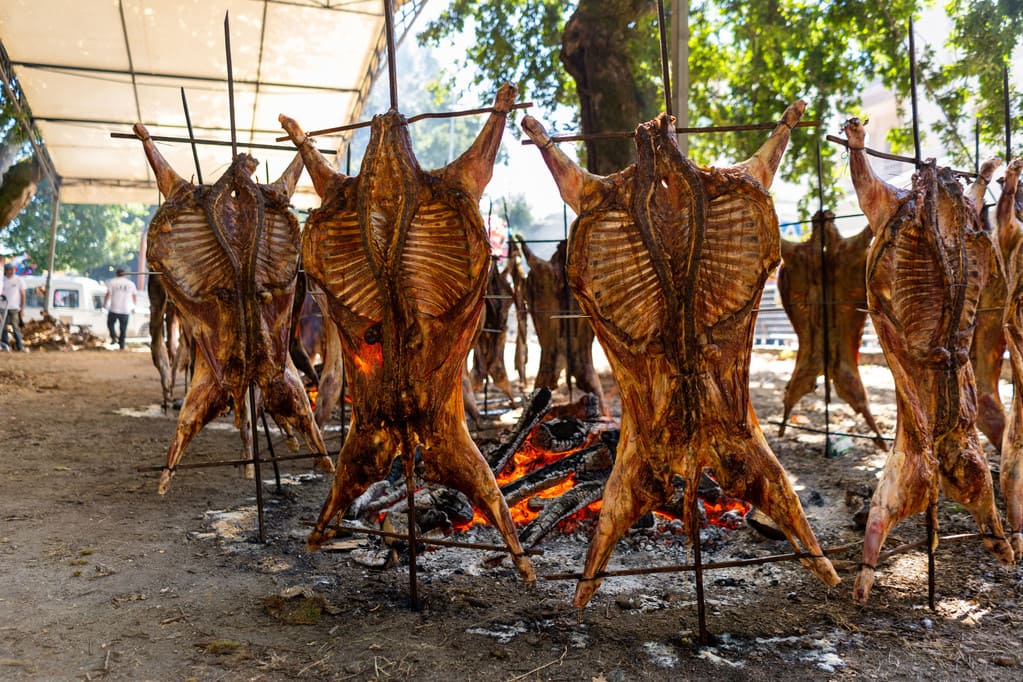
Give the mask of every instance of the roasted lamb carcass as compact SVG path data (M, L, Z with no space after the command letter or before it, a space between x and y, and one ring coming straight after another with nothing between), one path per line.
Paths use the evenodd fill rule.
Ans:
M1006 348L1002 317L1006 301L1006 281L1001 265L1005 255L993 249L989 266L989 278L980 296L973 342L970 351L970 359L974 372L977 394L977 426L997 451L1001 451L1005 425L1005 414L999 391L1003 358ZM983 210L985 192L994 172L1001 164L1001 159L993 158L982 164L978 178L967 190L967 195L973 200L975 209L981 217L986 230L991 230Z
M525 298L541 350L541 355L533 388L545 387L556 391L562 371L581 391L595 395L603 409L605 403L601 384L593 363L592 351L594 332L588 319L582 316L578 303L570 293L565 271L567 240L559 242L550 260L545 260L534 253L520 236L515 239L529 269L525 282Z
M143 125L135 125L165 201L151 219L147 239L147 256L150 268L161 273L161 282L196 347L194 374L180 412L176 433L157 490L164 494L187 445L204 425L230 407L234 408L236 425L240 428L248 459L252 454L252 430L246 427L258 406L248 406L248 388L257 386L257 400L297 446L293 433L301 433L309 446L321 455L317 464L327 472L333 469L298 373L289 357L290 319L297 274L300 239L298 222L287 206L303 166L297 156L276 183L262 186L251 179L259 163L250 155L238 154L225 174L213 184L196 186L182 179L163 158Z
M1014 385L1014 392L1002 447L1000 469L1000 485L1007 512L1007 520L1011 534L1011 544L1017 556L1023 555L1023 186L1019 181L1023 166L1023 159L1017 158L1010 163L1006 170L1002 192L996 208L997 235L1004 260L1008 291L1004 316L1004 332L1008 345Z
M827 374L839 397L861 415L878 437L873 442L883 450L887 449L869 407L869 402L859 374L858 362L859 350L866 319L865 261L872 234L868 228L851 237L843 238L835 227L833 212L825 211L814 215L810 240L798 244L782 240L781 251L783 261L778 273L778 287L784 309L798 337L798 347L794 370L785 390L783 422L778 435L783 435L791 411L800 398L815 389L817 379L825 370L825 340L827 340ZM827 335L824 329L825 313L828 322ZM821 239L826 249L822 256ZM821 257L826 260L822 269Z
M515 88L505 84L497 94L493 113L472 146L450 165L430 173L421 169L414 155L405 117L393 110L373 118L370 140L359 175L350 177L334 172L294 121L282 115L281 123L299 148L323 204L307 220L302 257L310 277L326 294L330 312L339 327L352 412L350 432L339 455L336 477L307 544L314 551L335 534L330 525L371 483L385 477L396 455L404 456L406 476L411 479L417 452L421 457L425 478L460 490L492 520L512 552L514 564L528 582L535 574L517 539L511 516L491 470L470 437L464 415L461 377L482 310L491 249L477 203L490 177L508 112L515 101Z
M585 172L554 146L538 121L526 116L522 127L540 149L566 201L579 216L572 228L568 262L569 281L610 361L622 400L621 433L616 462L605 488L598 524L575 595L575 605L585 606L601 582L597 575L605 568L618 537L641 515L666 503L674 494L676 476L684 480L686 523L690 539L698 542L699 519L693 512L700 475L709 468L727 495L751 502L777 523L809 569L829 586L840 580L821 550L786 475L764 438L749 400L748 376L755 314L765 280L779 260L779 232L773 204L767 192L793 127L806 106L800 102L790 107L768 141L748 161L727 169L699 168L678 150L672 119L665 114L636 128L637 163L605 178Z
M526 284L527 276L522 262L524 257L518 245L518 239L509 241L509 260L507 269L512 283L512 291L516 320L515 366L517 375L519 392L524 396L526 392L526 366L528 359L528 307L526 295Z
M950 170L928 162L917 171L911 190L899 190L875 176L866 158L862 123L852 118L845 127L850 149L850 168L859 203L875 235L867 260L868 306L895 383L898 413L895 442L871 502L864 541L861 570L854 584L853 600L865 604L875 578L875 566L882 546L891 528L907 516L933 509L940 490L970 511L980 529L985 547L1002 562L1012 563L1014 554L1005 538L995 504L991 477L975 428L977 409L973 372L968 357L979 296L986 282L993 245L989 235L982 229L975 208Z
M176 308L168 297L159 275L153 274L148 279L147 290L150 306L150 317L149 328L151 340L151 358L160 376L162 392L162 408L166 411L171 407L178 373L186 374L192 362L192 344L185 331Z
M473 347L473 359L471 371L471 385L474 390L480 391L488 377L511 401L515 401L505 365L504 355L507 338L508 315L513 302L513 293L508 278L508 272L500 269L495 258L491 264L487 281L484 310L480 320L480 329Z

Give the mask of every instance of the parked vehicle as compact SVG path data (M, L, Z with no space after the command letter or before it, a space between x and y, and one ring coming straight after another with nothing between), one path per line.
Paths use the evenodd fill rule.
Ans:
M50 312L58 320L66 324L89 329L92 333L102 337L106 337L107 311L103 309L103 302L107 289L106 285L90 278L77 276L52 276L51 281L51 301ZM25 321L42 319L46 276L23 276L26 287L26 301L22 312ZM149 337L149 300L143 289L138 295L136 307L130 319L128 337Z

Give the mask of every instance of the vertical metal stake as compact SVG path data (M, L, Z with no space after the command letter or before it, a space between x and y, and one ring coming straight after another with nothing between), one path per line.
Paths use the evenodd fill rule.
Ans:
M390 103L391 109L398 110L398 105L396 71L396 59L397 59L394 35L393 6L392 0L384 0L385 22L388 68Z
M268 449L273 466L276 486L275 491L278 496L283 492L279 467L276 457L271 438L265 411L260 415Z
M659 33L660 43L660 55L666 114L670 117L673 113L670 73L670 61L668 53L667 40L667 28L665 18L664 4L663 0L657 0Z
M975 168L974 172L979 175L980 165L980 121L978 117L975 121L975 145L974 154Z
M569 316L562 321L565 326L566 340L566 376L570 403L574 402L574 370L572 336L572 326L576 318L571 317L574 313L572 303L573 299L567 280L568 231L567 204L563 204L563 230L565 241L565 260L562 264L562 273L565 278L563 295L566 302L564 313Z
M347 423L346 414L345 395L347 388L347 376L343 371L341 387L340 401L341 436L342 446L346 436L346 421Z
M196 178L199 185L204 184L197 150L197 146L194 134L185 92L184 88L181 86L180 91L185 118L193 156L196 173Z
M409 567L409 578L410 610L415 611L420 611L422 606L418 597L417 574L417 548L415 498L414 472L416 459L419 452L418 445L414 451L409 452L408 448L403 448L406 459L405 466L406 485L408 504L408 521Z
M228 89L230 125L231 131L232 161L238 155L236 122L234 96L234 91L233 70L230 41L229 12L225 12L224 27Z
M1012 122L1009 83L1008 64L1003 65L1003 95L1004 117L1005 155L1005 163L1008 164L1011 160L1012 153L1011 140L1011 126Z
M812 222L812 232L817 232L819 239L819 268L821 280L821 296L820 305L823 329L823 343L822 354L824 381L825 434L824 453L827 458L830 441L830 412L831 390L830 357L830 323L828 275L826 236L823 197L823 171L820 138L819 133L816 141L819 208L818 214Z
M912 126L914 145L914 156L917 168L921 163L921 150L917 96L917 83L914 32L914 24L911 16L909 23L909 48L910 70L911 94L912 122Z
M929 607L932 611L936 610L935 593L936 589L935 570L935 546L937 542L936 530L937 524L937 505L933 501L928 507L926 515L928 570L928 601Z
M259 443L258 424L256 417L256 405L254 384L250 383L248 392L249 414L252 432L252 451L256 488L258 535L260 544L266 544L266 539L264 520L264 512Z
M690 538L693 548L694 571L696 592L698 623L698 640L701 645L709 645L709 636L706 623L706 610L703 583L703 571L701 555L698 506L700 502L698 496L694 500L694 505L690 512Z

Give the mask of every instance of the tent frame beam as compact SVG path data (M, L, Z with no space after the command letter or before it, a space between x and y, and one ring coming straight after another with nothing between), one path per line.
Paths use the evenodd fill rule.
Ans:
M13 61L12 65L19 68L60 71L95 74L126 76L145 78L155 78L179 81L199 82L221 84L227 84L227 77L193 75L98 67L51 63L19 61ZM336 93L359 93L359 88L344 88L331 86L275 82L260 82L255 80L235 79L235 84L257 87L321 91ZM180 87L175 84L167 87Z

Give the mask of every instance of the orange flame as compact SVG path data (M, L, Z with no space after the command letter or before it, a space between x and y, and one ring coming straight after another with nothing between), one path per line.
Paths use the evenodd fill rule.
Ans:
M577 451L593 444L599 436L594 434L581 445L573 450L561 452L552 452L538 447L527 439L521 448L514 454L512 459L497 477L497 484L501 486L516 480L542 467L555 462ZM513 522L519 527L525 526L538 516L540 512L529 507L529 498L552 499L561 496L575 485L575 476L572 472L566 479L544 490L509 507ZM580 510L558 523L563 531L567 532L562 524L575 523L584 518L593 516L600 510L600 500ZM479 510L474 510L474 516L470 521L456 526L456 531L463 531L477 524L488 524L489 520Z
M382 351L382 346L379 344L370 344L363 342L358 352L353 358L357 369L363 374L369 374L376 368L382 367L383 362Z

